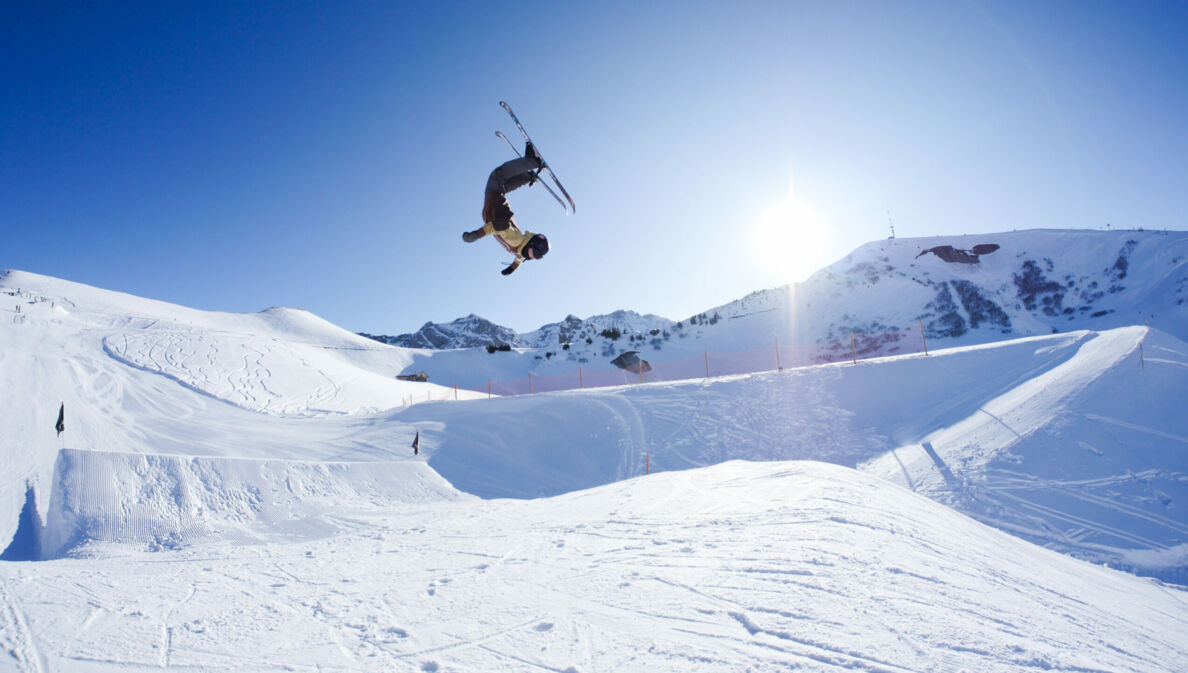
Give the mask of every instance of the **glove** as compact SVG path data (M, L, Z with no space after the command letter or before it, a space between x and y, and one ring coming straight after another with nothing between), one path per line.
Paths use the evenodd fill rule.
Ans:
M501 270L501 275L507 276L511 275L518 267L518 264L512 264Z

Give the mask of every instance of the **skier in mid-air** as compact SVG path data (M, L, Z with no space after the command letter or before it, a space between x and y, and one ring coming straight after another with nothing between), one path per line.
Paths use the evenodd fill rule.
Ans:
M506 276L514 272L524 260L540 260L549 250L549 243L544 235L520 230L513 219L514 215L506 199L506 194L525 185L531 185L539 179L539 172L544 165L542 158L531 142L526 142L524 157L507 161L492 171L487 182L482 213L484 224L481 228L463 233L462 237L465 242L469 243L494 233L497 240L507 251L515 256L515 260L500 272Z

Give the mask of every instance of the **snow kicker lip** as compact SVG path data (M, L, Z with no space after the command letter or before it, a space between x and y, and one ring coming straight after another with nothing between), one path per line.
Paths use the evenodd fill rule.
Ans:
M56 559L91 541L129 544L153 550L185 547L205 539L237 539L247 541L320 538L335 531L337 527L331 519L335 513L468 498L421 462L321 462L121 453L64 449L59 452L47 520L40 534L40 558Z

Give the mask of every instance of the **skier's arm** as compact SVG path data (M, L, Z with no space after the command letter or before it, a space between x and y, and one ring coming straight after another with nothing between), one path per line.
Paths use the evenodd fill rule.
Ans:
M511 264L501 271L501 274L505 276L511 275L520 265L522 260L518 258L511 263Z

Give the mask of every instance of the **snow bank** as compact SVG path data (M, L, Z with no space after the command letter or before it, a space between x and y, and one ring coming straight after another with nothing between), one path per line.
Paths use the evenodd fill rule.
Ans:
M480 501L363 514L333 536L263 546L211 541L193 549L148 554L130 550L28 566L0 565L14 613L28 617L4 622L16 659L36 648L20 670L69 671L153 670L254 671L646 671L658 673L763 671L876 672L933 671L1107 671L1153 673L1188 670L1188 608L1182 591L1060 555L999 532L916 494L850 469L810 462L753 463L734 461L708 468L652 475L548 499Z
M760 374L500 398L456 404L418 405L391 415L393 422L442 424L429 463L459 489L485 497L534 497L555 495L653 472L708 466L728 460L820 460L852 467L881 455L908 438L918 438L975 413L985 401L1069 360L1093 334L1082 332L939 352L931 356L892 358L851 365L817 366Z
M357 511L467 499L422 462L364 463L257 460L65 450L59 454L48 516L42 536L42 558L56 558L91 542L116 542L155 549L186 546L211 537L250 542L323 536L337 529L331 517Z
M988 523L1038 543L1089 560L1138 570L1169 580L1182 579L1187 568L1173 569L1167 550L1188 542L1188 441L1188 417L1178 410L1188 376L1188 344L1158 331L1133 326L1095 334L1077 348L1074 357L1015 386L989 392L980 405L970 413L889 452L864 466L867 471L920 492ZM1162 564L1135 560L1154 557L1166 559Z

